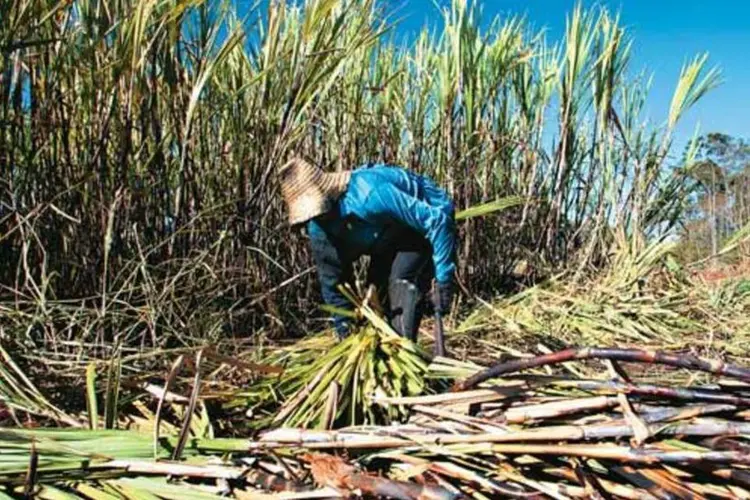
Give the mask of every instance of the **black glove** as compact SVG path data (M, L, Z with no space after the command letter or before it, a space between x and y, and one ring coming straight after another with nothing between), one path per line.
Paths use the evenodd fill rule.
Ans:
M433 293L433 301L435 312L443 316L449 314L451 308L453 297L453 286L452 282L448 282L442 283L438 282Z
M336 336L338 341L342 341L346 339L350 335L353 330L351 323L346 319L342 319L337 317L335 321L335 330Z

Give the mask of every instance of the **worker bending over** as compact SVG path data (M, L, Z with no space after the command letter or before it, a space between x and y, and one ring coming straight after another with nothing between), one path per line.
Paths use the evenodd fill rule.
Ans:
M351 309L352 305L339 291L338 285L353 284L353 262L365 254L371 257L366 282L375 285L393 328L403 336L415 342L433 277L436 283L432 299L435 310L442 315L447 314L452 302L456 238L453 203L445 191L428 178L396 166L367 164L352 171L327 173L296 156L280 169L281 190L288 207L290 225L306 224L325 302L334 308ZM347 317L336 315L334 319L337 335L341 340L351 332L352 324Z

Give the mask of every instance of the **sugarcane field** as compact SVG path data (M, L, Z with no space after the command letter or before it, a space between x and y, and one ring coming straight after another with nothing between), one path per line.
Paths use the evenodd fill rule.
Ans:
M750 113L748 64L750 4L728 0L671 2L567 0L0 0L0 499L312 499L345 498L416 500L501 499L750 499Z

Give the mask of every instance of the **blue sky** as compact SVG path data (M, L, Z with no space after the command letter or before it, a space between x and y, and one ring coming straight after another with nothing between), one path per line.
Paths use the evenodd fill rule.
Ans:
M602 5L621 15L622 24L627 27L634 41L632 64L633 70L644 70L653 75L653 84L648 105L649 118L660 124L666 119L668 108L681 66L688 59L699 53L708 52L712 65L718 65L722 69L723 84L708 95L685 117L677 133L678 144L684 143L692 134L699 123L701 132L719 131L742 137L750 137L750 1L739 0L602 0L595 2L583 0L585 6ZM523 15L533 27L546 29L550 40L562 40L566 15L576 4L576 0L481 0L482 19L488 21L495 16ZM416 32L425 25L438 26L442 19L436 5L446 5L450 0L388 0L389 9L401 19L398 28L399 34L408 35Z

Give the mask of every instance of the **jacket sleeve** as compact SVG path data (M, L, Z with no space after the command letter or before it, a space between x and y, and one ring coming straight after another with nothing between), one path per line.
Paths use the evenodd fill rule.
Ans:
M372 190L363 206L363 217L376 219L385 217L397 220L419 232L429 241L432 246L436 280L441 283L452 281L455 268L454 256L456 241L456 234L452 203L448 200L446 205L441 207L435 207L403 192L391 184L383 183Z
M344 258L325 232L321 228L309 226L309 231L313 256L320 282L322 295L325 303L333 307L345 310L352 310L352 305L346 297L339 291L338 286L345 283L350 283L353 275L351 263ZM342 338L348 335L351 327L350 318L334 314L334 325L338 336Z

